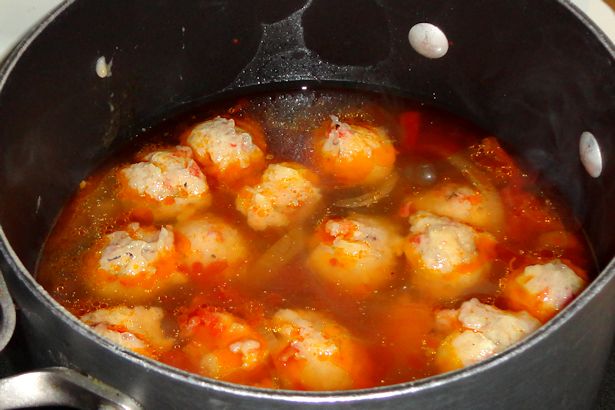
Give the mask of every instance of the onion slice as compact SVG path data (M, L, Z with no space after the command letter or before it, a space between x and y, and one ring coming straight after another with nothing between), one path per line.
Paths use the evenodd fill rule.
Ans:
M480 191L496 191L495 187L491 183L483 172L478 169L476 165L466 158L466 156L459 153L449 156L447 159L450 164L457 169Z
M501 201L499 193L486 174L482 171L464 155L461 152L448 157L447 160L452 166L459 170L480 193L484 201L485 207L492 213L492 221L488 230L493 233L497 232L502 225L504 217L503 205Z
M355 197L341 199L333 202L333 206L343 208L347 208L368 207L373 205L390 195L399 180L399 176L395 171L385 178L385 180L374 190Z
M307 235L304 228L301 226L292 228L263 253L254 263L250 268L250 271L247 276L247 281L255 285L262 285L274 277L281 269L285 265L294 259L304 248L307 241Z

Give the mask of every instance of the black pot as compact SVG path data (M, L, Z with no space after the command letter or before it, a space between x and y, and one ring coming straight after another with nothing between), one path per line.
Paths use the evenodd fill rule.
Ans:
M615 59L613 45L581 14L565 0L409 0L183 1L159 0L109 1L68 1L48 17L17 46L0 70L0 266L21 313L18 319L27 332L30 349L41 365L59 365L79 370L131 396L147 408L213 407L234 409L308 407L374 408L588 408L593 402L605 366L614 330L615 286L615 234L615 167L612 156L615 137ZM460 371L400 385L354 391L329 393L276 391L234 385L188 374L128 352L95 335L49 297L32 276L41 247L59 212L80 181L107 156L110 148L180 105L253 86L284 87L312 86L316 84L385 90L434 103L469 118L501 138L504 146L538 171L547 182L556 186L573 208L594 248L599 276L571 305L529 338L500 355ZM416 53L408 43L408 30L418 22L434 23L446 33L451 47L444 57L430 60ZM604 164L599 177L590 177L579 160L579 137L591 131L600 147ZM99 77L94 66L101 55L112 62L111 76Z

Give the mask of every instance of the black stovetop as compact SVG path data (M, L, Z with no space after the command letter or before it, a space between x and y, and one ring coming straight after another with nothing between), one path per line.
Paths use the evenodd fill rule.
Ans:
M15 334L10 342L3 352L0 352L0 378L35 369L29 358L24 337L17 328ZM608 362L606 373L593 410L610 410L615 409L615 349L613 349Z

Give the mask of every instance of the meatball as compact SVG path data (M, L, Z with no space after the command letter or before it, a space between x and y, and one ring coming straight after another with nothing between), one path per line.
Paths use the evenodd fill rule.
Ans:
M312 212L321 199L321 194L316 182L316 176L309 170L301 165L294 163L270 164L263 174L260 181L257 185L244 187L238 194L236 201L236 209L246 216L248 225L255 230L260 231L270 228L280 228L285 227L294 222L299 222Z
M207 306L200 306L183 314L179 319L180 337L187 342L182 349L198 373L208 377L234 382L247 383L258 381L267 376L266 366L269 358L269 352L264 338L245 321L234 315L216 308Z
M175 230L177 236L178 249L183 257L182 261L192 272L227 273L237 272L246 263L248 256L248 248L245 240L237 229L216 216L210 214L180 222L176 225Z
M150 299L171 287L185 282L186 278L176 270L177 265L173 229L169 226L158 229L151 227L141 227L139 223L131 223L124 230L116 231L103 237L93 249L90 257L94 266L89 269L89 284L91 289L100 296L115 300L122 300L141 301Z
M442 315L447 316L446 320L455 319L452 331L443 341L437 349L436 358L436 365L440 371L444 372L475 364L504 350L522 339L535 330L540 326L540 322L524 311L520 312L513 312L502 310L490 305L484 304L474 298L463 303L459 309L454 311L441 311Z
M491 267L491 263L495 256L495 240L490 234L478 232L468 225L457 222L445 217L440 217L425 211L420 211L410 216L410 233L406 241L404 249L407 261L411 269L411 281L414 286L432 296L439 299L448 299L458 297L473 291L484 281Z
M504 218L503 206L498 196L490 196L487 200L480 191L468 185L449 182L445 182L431 189L412 196L406 200L406 205L409 209L426 211L455 220L492 233L501 230Z
M242 181L246 178L260 172L265 166L265 157L264 153L265 145L263 134L259 126L251 122L217 117L216 118L197 124L191 131L185 140L186 145L193 149L196 159L204 169L207 175L226 185L233 185Z
M512 273L505 283L503 293L510 307L517 310L526 310L535 317L544 322L552 317L563 308L586 286L586 281L574 271L579 269L571 266L557 259L547 263L527 266Z
M275 339L272 343L272 356L282 387L303 390L335 390L367 387L372 381L369 359L365 351L347 330L332 320L319 313L302 310L281 309L272 317L271 326Z
M158 307L148 307L138 306L131 308L124 306L117 306L112 308L99 309L81 316L80 320L92 328L96 333L125 348L152 358L156 358L163 352L171 348L174 343L174 339L166 335L162 325L164 317L164 311Z
M367 125L351 124L339 121L338 117L332 115L330 120L317 129L313 139L314 153L314 161L326 176L330 177L339 185L348 187L363 185L372 185L381 181L392 172L395 160L395 150L391 141L388 136L382 129Z
M330 218L325 220L317 230L315 237L316 245L309 255L307 262L312 271L328 282L335 284L354 293L360 293L377 289L390 282L397 263L397 258L402 252L402 240L390 223L382 218L353 214L345 218Z
M162 150L151 152L143 157L141 162L125 166L119 170L120 197L127 207L141 213L151 214L154 221L162 222L189 215L195 211L209 206L211 202L211 195L206 178L196 162L192 158L192 150L187 147L179 146L172 149Z

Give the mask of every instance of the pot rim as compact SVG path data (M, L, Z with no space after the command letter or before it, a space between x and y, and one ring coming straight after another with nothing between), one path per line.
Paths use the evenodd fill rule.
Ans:
M48 294L25 267L11 246L0 224L0 255L8 267L25 286L32 296L50 312L69 324L79 335L94 341L110 352L119 356L135 365L169 378L220 393L250 398L291 403L318 404L348 403L358 401L372 401L410 395L422 391L434 389L447 384L459 382L472 377L478 373L485 372L517 356L534 347L548 337L586 305L611 282L615 281L615 256L611 259L600 273L579 296L554 317L529 336L498 354L481 362L461 369L408 382L385 386L354 390L332 391L302 391L262 388L253 387L215 380L181 370L137 354L114 344L96 333L80 321ZM45 28L77 0L65 0L27 32L0 64L0 94L12 71L23 53ZM566 8L580 20L602 44L615 61L615 46L602 30L569 0L554 0L561 6Z

